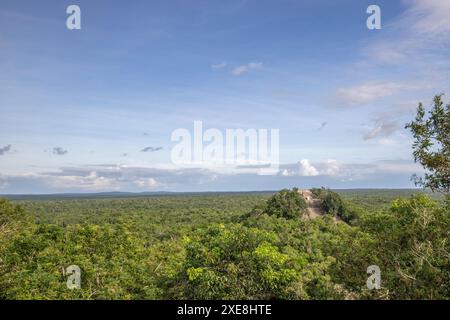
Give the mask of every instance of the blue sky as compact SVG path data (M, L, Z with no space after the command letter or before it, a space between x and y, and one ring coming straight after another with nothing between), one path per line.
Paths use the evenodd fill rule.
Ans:
M0 193L32 193L165 190L174 191L263 190L297 186L301 187L326 186L337 188L374 187L413 187L409 176L422 171L411 158L411 137L402 127L413 118L418 101L423 101L428 107L434 94L450 92L450 2L445 0L365 1L262 0L130 1L33 1L1 0L0 9ZM195 120L201 120L206 128L228 129L275 128L280 129L280 173L271 177L204 166L180 168L171 163L171 133L178 128L192 129ZM73 3L81 7L82 30L66 29L66 8ZM382 30L367 30L367 7L371 4L380 5L382 17Z

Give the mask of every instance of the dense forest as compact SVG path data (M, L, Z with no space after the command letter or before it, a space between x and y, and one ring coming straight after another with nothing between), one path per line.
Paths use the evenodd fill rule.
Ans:
M448 207L442 198L415 191L371 190L333 192L326 189L314 189L313 194L320 198L325 214L317 219L306 219L307 204L298 190L283 190L275 194L185 195L111 199L88 199L0 201L0 295L2 299L296 299L449 299L450 275L448 233L450 224ZM65 270L71 264L81 268L81 290L69 290L66 285L67 277ZM381 290L369 290L366 285L368 265L378 265L381 271ZM398 198L389 205L383 199Z

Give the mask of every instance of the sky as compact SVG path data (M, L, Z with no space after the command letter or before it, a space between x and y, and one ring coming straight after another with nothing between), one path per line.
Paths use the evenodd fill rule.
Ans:
M429 108L434 94L447 93L443 100L450 101L450 0L391 0L387 1L343 0L201 0L127 1L47 0L35 1L1 0L0 5L0 194L126 191L229 191L274 190L291 187L372 188L412 188L411 174L422 173L421 167L412 160L412 136L403 126L413 119L419 101ZM268 176L233 165L213 165L205 161L184 166L174 163L172 151L177 144L171 137L176 129L185 129L194 134L194 121L201 121L205 130L216 129L224 135L227 129L279 129L279 171ZM81 11L81 30L69 30L65 24L69 16L65 11L69 5L78 5ZM367 29L368 5L377 4L381 10L381 29Z

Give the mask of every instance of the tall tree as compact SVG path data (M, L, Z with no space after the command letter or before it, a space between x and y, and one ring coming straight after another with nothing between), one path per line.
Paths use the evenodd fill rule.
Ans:
M405 128L410 129L414 137L413 150L415 161L420 163L426 171L424 177L419 177L415 175L414 178L416 184L432 190L441 192L449 196L450 184L450 104L444 105L442 94L434 96L433 105L426 118L426 113L422 103L419 103L415 120L407 124Z

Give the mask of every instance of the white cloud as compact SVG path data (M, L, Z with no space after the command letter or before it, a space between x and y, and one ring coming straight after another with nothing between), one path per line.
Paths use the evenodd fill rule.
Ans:
M92 192L115 191L143 191L160 187L163 188L164 184L160 183L150 175L170 176L170 172L166 174L164 170L143 168L130 168L126 166L121 166L106 165L93 168L95 166L67 168L62 168L58 171L37 173L28 173L17 175L6 175L0 176L0 189L6 189L11 185L17 187L19 184L21 188L25 185L27 190L36 186L40 188L55 190L55 192Z
M217 70L225 68L227 65L227 63L225 62L220 62L222 63L213 64L210 66L212 70Z
M294 165L285 165L286 168L282 169L281 171L281 175L284 176L295 176L312 177L324 174L323 170L319 170L317 166L316 165L312 165L308 159L303 159Z
M239 76L251 70L258 69L262 68L263 64L262 62L251 62L247 64L239 66L234 68L231 73L236 76Z
M297 163L281 165L279 174L271 176L259 176L255 173L218 173L210 170L200 169L169 169L104 165L82 167L62 168L58 171L42 172L37 174L5 175L0 175L0 186L4 186L3 193L40 193L85 192L130 191L135 192L153 190L187 191L226 190L266 190L305 185L318 186L322 185L332 187L403 187L412 186L409 178L414 173L423 174L422 168L410 160L382 161L367 163L342 163L334 159L329 159L321 162L313 163L305 158Z
M412 26L416 31L423 34L449 37L448 32L450 32L450 1L446 0L411 0L412 6L407 12L404 18L405 23Z
M391 82L387 82L383 83L367 83L360 85L348 87L342 87L337 90L337 95L339 100L346 105L350 106L365 105L376 101L379 99L386 97L391 96L401 91L406 90L412 90L417 88L419 86L410 84Z
M368 132L364 135L364 140L369 140L381 137L389 137L400 129L400 126L395 122L388 120L377 120L375 123L373 128Z
M306 159L302 159L298 164L298 171L299 175L304 176L315 176L319 175L319 173L317 169L308 162L310 161Z
M143 167L132 167L125 165L118 165L106 164L104 165L92 165L81 167L76 167L62 168L58 171L48 172L44 172L31 176L35 180L39 180L52 188L56 188L60 190L102 191L143 191L157 188L161 189L178 184L189 183L200 183L206 181L210 181L216 174L211 171L199 169L180 169L169 167L165 168Z
M388 45L384 45L380 43L377 46L375 50L373 46L371 49L370 55L376 57L377 60L384 63L391 64L399 63L405 60L406 56L398 47L394 48L393 48Z
M103 176L99 175L94 171L90 171L86 176L72 175L48 176L47 179L47 183L52 187L60 189L71 189L76 188L81 190L90 191L116 190L120 190L120 187L116 179Z
M386 160L382 161L378 161L376 164L377 166L377 170L388 173L404 173L411 174L417 172L422 172L423 168L418 164L411 161L403 161Z
M381 161L369 163L341 163L335 159L328 159L322 162L312 163L308 160L304 159L296 164L284 165L281 171L281 176L318 177L326 177L338 180L343 182L348 181L364 180L374 176L381 175L407 174L420 173L423 171L420 166L409 160L400 160L396 161L392 160Z
M328 159L322 162L311 164L308 159L303 159L295 165L288 165L288 168L282 170L282 176L302 176L306 177L323 176L335 177L342 176L345 170L345 166L341 165L337 160L333 159Z
M143 188L154 188L162 186L153 178L148 178L146 179L140 179L134 182L138 187Z
M412 61L422 61L426 58L431 63L436 62L437 58L429 53L439 51L450 44L450 1L446 0L408 0L404 2L410 7L400 17L383 27L384 30L383 37L373 43L365 48L365 53L370 59L374 59L380 62L389 64L406 63L416 66ZM441 59L447 60L449 58L444 55Z
M340 171L341 171L341 167L337 160L333 159L328 159L323 163L319 164L319 167L321 175L335 176L339 175Z

